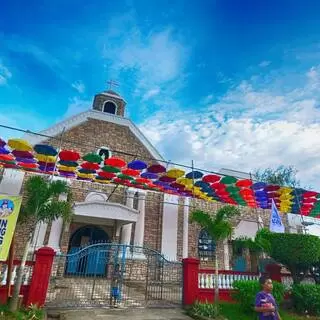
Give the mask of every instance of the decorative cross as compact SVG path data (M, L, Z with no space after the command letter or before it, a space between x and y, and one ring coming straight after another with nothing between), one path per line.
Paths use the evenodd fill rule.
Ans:
M109 90L112 89L113 86L116 87L120 86L119 85L119 83L113 80L108 80L110 81L107 81L108 86L109 84Z

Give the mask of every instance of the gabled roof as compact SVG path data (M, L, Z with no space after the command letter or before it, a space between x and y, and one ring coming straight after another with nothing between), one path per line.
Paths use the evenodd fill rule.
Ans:
M56 136L62 133L63 130L67 131L85 122L90 118L104 121L128 127L136 138L143 144L145 148L149 151L153 158L160 160L164 160L163 158L157 150L151 143L134 123L129 119L115 115L93 110L89 110L84 112L77 114L62 121L47 129L40 132L40 134L48 136ZM27 140L32 144L42 143L41 142L46 139L41 135L27 134L23 137Z

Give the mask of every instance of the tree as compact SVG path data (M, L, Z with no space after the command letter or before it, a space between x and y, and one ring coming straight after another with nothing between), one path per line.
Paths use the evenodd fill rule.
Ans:
M62 217L65 221L70 219L73 213L71 201L71 193L70 189L65 181L58 180L56 181L51 181L46 177L37 175L29 178L26 182L24 188L24 200L21 209L18 222L20 223L30 219L34 221L35 225L39 222L51 222L60 217ZM16 281L12 297L10 301L9 307L12 312L16 311L18 306L19 293L21 288L24 269L28 254L32 237L34 232L34 229L25 245L25 246L20 268L18 269ZM60 200L59 195L67 194L67 200Z
M272 233L266 229L261 229L256 236L257 242L269 256L279 263L285 266L291 273L294 283L297 284L301 282L309 271L320 261L320 238L312 235L283 233Z
M192 212L191 217L191 222L195 222L208 232L209 236L217 243L226 239L232 235L233 229L230 219L235 216L240 215L240 211L238 207L229 205L226 205L217 210L216 214L214 216L208 213L198 210ZM216 251L215 256L215 282L214 280L215 288L215 302L218 302L219 298L218 275L219 266L218 261L218 256Z
M258 181L265 182L270 184L274 184L282 186L296 187L300 187L300 182L297 178L296 176L298 171L292 166L279 166L279 167L275 169L269 168L263 170L261 169L255 171L254 175L254 179Z

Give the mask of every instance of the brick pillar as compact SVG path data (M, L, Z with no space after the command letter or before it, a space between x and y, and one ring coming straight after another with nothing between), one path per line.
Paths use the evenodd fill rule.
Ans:
M190 258L185 258L187 259L183 259L183 305L185 306L192 305L197 300L198 296L199 289L198 286L198 275L200 262L198 259Z
M281 275L281 266L277 264L268 264L267 266L266 264L265 270L268 275L271 279L271 280L276 281L281 283L282 282Z
M49 247L44 247L36 251L36 259L33 271L27 302L27 307L31 304L35 304L41 307L44 305L46 298L51 272L53 261L55 254L55 250Z

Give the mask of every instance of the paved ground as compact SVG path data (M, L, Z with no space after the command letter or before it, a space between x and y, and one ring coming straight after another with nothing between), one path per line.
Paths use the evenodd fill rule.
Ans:
M179 309L154 309L151 308L147 309L123 310L110 310L96 309L92 310L72 311L65 312L60 315L61 320L93 320L103 319L122 320L126 319L135 320L191 320L191 318L185 315L183 310Z

